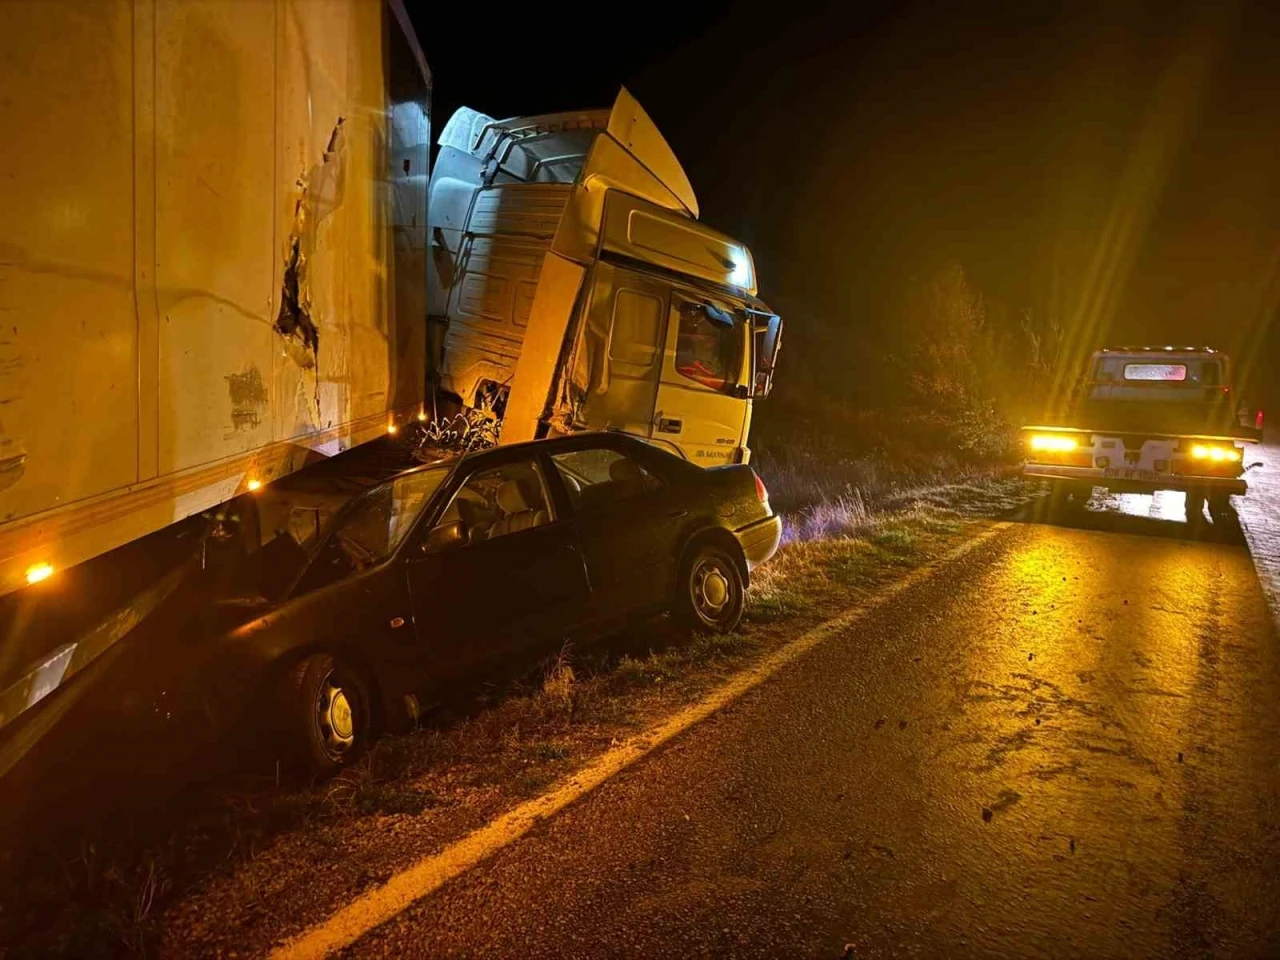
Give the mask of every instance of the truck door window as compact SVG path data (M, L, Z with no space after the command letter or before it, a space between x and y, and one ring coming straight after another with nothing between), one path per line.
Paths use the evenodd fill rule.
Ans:
M609 345L609 358L619 373L632 376L642 376L651 368L658 355L662 304L659 298L632 290L623 289L616 292Z
M721 391L736 384L741 367L743 337L732 314L702 303L682 302L679 308L679 329L677 342L675 366L677 373L704 386Z

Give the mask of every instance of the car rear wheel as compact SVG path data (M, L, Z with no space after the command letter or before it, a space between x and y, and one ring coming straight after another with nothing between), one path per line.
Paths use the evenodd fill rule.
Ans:
M1053 512L1063 512L1083 509L1092 495L1092 487L1076 481L1060 480L1054 480L1051 487L1050 500L1050 507Z
M1186 494L1186 500L1185 509L1187 522L1194 525L1202 523L1204 519L1204 512L1206 497L1203 491L1189 490Z
M737 627L743 614L745 589L739 565L728 549L715 543L704 543L693 548L682 567L675 612L686 625L696 630L712 633L729 633Z
M373 735L371 701L368 685L359 672L330 654L322 653L307 658L292 668L284 679L284 722L290 753L304 772L321 777L330 775L356 758L368 747Z
M1230 520L1235 513L1228 494L1215 493L1208 496L1208 507L1210 516L1216 524Z

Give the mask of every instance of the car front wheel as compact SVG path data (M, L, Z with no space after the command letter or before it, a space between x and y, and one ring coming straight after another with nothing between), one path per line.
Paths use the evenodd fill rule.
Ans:
M311 655L293 667L284 678L284 721L291 753L305 772L318 776L328 776L360 755L368 747L373 735L371 705L368 686L358 672L329 653Z
M744 606L744 582L738 564L727 549L715 543L705 543L694 548L682 566L675 612L684 623L694 629L711 633L728 633L734 630L740 622Z

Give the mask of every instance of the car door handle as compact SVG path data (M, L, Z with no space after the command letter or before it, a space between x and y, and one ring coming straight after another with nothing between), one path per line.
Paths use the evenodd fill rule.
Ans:
M657 425L658 432L674 434L679 434L682 430L682 420L673 418L659 417Z

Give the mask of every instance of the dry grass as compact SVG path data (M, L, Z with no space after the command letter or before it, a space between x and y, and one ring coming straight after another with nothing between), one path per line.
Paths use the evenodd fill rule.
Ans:
M961 516L996 515L1024 499L1023 486L1009 465L1001 463L967 464L948 454L917 455L892 461L878 455L842 456L823 444L795 441L775 449L763 444L752 464L769 488L771 503L784 515L784 543L873 535L886 516L906 514L919 507L932 507Z

